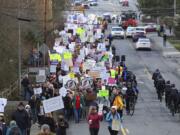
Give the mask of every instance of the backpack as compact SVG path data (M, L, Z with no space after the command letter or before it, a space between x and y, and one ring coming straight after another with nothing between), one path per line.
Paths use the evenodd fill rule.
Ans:
M15 127L11 128L9 135L21 135L20 130L18 127Z

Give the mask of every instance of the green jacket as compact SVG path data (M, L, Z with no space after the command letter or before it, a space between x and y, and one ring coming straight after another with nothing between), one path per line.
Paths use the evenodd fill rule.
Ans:
M82 108L85 104L84 99L84 97L83 96L80 96L80 102ZM75 107L76 107L76 96L74 96L72 100L72 106Z

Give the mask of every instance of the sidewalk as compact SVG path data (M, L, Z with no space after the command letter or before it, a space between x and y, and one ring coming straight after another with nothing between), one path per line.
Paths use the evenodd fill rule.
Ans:
M161 50L163 57L167 58L180 58L180 52L173 47L175 46L171 45L167 40L166 45L166 47L163 47L163 39L162 37L158 37L156 33L151 33L153 34L148 34L148 36L152 41L154 44L155 45ZM180 64L180 60L178 59L179 61Z
M166 43L166 47L163 47L163 39L162 37L158 37L156 33L151 33L150 35L149 33L147 37L150 38L151 42L152 40L153 45L161 51L162 55L165 59L169 59L168 58L173 60L174 63L178 65L178 67L176 71L179 76L180 76L180 53L176 48L175 50L174 46L167 41Z

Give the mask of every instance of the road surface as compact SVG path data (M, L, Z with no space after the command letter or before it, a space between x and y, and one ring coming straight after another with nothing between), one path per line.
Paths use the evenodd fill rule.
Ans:
M133 117L128 116L124 115L124 125L129 131L130 135L180 135L180 119L179 115L172 117L168 109L165 107L164 103L165 102L161 103L157 100L157 96L151 79L151 75L153 71L157 68L159 68L166 80L170 80L176 84L177 88L180 88L180 77L176 73L177 69L180 67L177 62L175 58L172 59L163 57L162 52L163 50L161 44L161 40L153 39L153 47L152 51L136 51L134 47L134 43L129 39L123 40L114 40L112 44L116 47L116 53L120 55L125 54L127 59L126 62L130 70L131 70L136 74L140 91L139 98L136 107L135 113ZM118 0L99 0L99 5L96 7L92 7L87 13L103 14L105 12L109 12L117 14L124 10L131 10L138 11L136 7L136 0L130 0L130 7L126 8L120 6ZM86 122L87 121L83 121L79 124L75 124L71 121L70 128L68 131L68 135L89 135L88 126ZM102 121L99 135L109 135L107 128L107 123ZM36 134L38 130L36 126L32 130L32 135ZM149 36L152 38L156 36L156 34L151 34L147 36Z

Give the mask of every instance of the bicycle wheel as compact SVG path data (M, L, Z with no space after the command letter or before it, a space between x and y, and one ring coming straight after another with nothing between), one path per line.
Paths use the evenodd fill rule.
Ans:
M133 116L135 109L135 103L133 102L130 103L130 108L129 113L132 117Z

